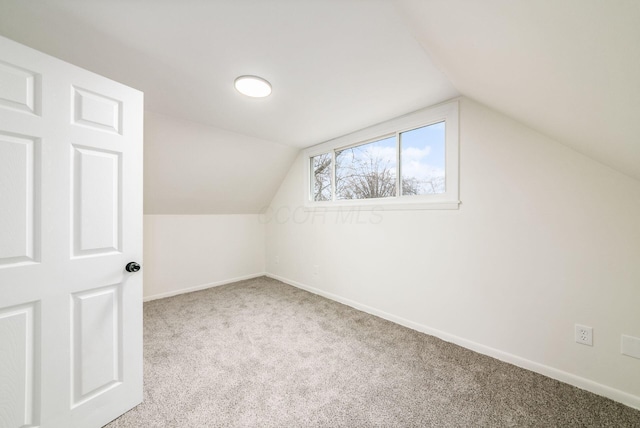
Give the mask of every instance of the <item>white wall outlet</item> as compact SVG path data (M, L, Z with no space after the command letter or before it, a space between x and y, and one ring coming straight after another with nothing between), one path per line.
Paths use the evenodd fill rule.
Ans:
M313 268L313 274L314 276L318 276L319 274L319 265L314 265Z
M621 340L621 353L625 355L640 359L640 338L630 336L626 335L622 335Z
M592 327L576 324L575 327L575 341L578 343L590 346L593 346L593 329Z
M279 257L277 254L274 259L275 264L278 265L279 263Z

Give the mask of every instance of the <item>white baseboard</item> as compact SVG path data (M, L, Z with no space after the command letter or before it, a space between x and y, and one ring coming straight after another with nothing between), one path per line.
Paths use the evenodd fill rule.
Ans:
M182 294L201 290L219 286L244 280L265 276L266 275L265 271L260 273L257 273L228 279L210 283L184 288L179 289L172 291L143 297L144 302L173 296Z
M420 332L434 336L443 340L531 371L535 372L571 385L611 399L633 408L640 410L640 397L625 392L567 372L542 364L475 342L406 319L331 293L270 273L266 273L267 276L293 286L344 304L365 312Z

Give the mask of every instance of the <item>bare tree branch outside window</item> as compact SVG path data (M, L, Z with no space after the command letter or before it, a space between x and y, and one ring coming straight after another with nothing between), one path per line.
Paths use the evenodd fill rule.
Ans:
M336 151L336 195L338 199L365 199L391 197L396 195L396 173L395 136L385 139L358 146Z
M331 190L331 162L332 158L330 153L325 153L311 158L313 177L313 182L312 186L313 198L314 201L327 201L332 199Z

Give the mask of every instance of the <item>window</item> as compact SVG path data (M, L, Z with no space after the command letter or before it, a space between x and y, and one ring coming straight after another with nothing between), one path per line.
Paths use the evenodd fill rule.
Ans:
M313 201L327 201L332 199L331 176L332 158L330 154L327 153L311 157L311 170L313 175L312 188Z
M402 168L402 195L421 195L446 193L445 144L445 121L404 132L399 134L400 142L400 156Z
M402 209L426 209L435 208L447 209L458 208L458 102L454 101L407 115L319 145L306 150L309 168L307 172L309 195L307 206L339 207L356 205L365 207L380 206Z

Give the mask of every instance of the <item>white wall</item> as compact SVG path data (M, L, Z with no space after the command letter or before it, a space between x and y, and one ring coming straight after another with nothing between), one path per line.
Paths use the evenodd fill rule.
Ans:
M262 275L265 269L265 228L259 216L255 214L244 215L144 215L144 299L148 300L169 296L251 277Z
M303 184L303 158L297 158L267 212L267 271L276 277L483 352L613 398L640 408L640 360L620 355L620 334L640 337L640 182L590 159L498 113L468 99L462 99L460 114L460 191L462 206L455 211L398 211L347 213L306 213L301 209L305 192ZM579 345L574 342L574 322L594 327L594 347Z
M145 201L144 236L144 296L147 300L177 294L262 274L265 269L265 229L257 214L269 203L295 157L296 149L273 142L259 139L209 126L146 111L145 116L145 170L144 197Z

